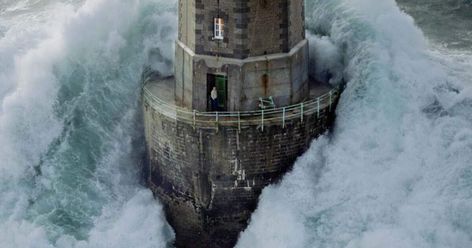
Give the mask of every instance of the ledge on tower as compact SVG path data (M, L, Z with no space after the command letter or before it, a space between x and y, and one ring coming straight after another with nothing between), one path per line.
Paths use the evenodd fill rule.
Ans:
M316 114L319 115L320 111L329 110L334 106L339 96L339 89L328 84L311 79L309 84L310 88L309 98L297 104L285 106L278 106L275 101L275 108L267 109L260 109L253 111L214 111L202 112L181 107L176 104L175 97L175 78L172 76L166 77L162 77L155 73L150 73L144 80L143 94L146 105L152 108L158 113L162 114L170 118L202 128L225 126L231 126L241 128L248 126L258 126L263 130L265 126L277 124L285 126L286 122L295 119L302 119L307 116Z

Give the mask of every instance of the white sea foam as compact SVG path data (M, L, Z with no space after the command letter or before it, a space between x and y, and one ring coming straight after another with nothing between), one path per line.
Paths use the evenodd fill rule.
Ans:
M317 0L308 2L307 15L311 31L312 57L317 60L314 74L320 77L343 75L348 84L339 105L336 126L331 136L318 139L281 184L265 190L250 226L242 235L238 247L472 247L472 171L472 130L470 57L459 54L449 57L447 49L430 51L423 36L410 17L399 11L393 0ZM0 143L0 247L164 247L174 235L164 220L161 208L149 191L139 185L138 165L141 148L138 110L139 86L138 77L143 64L148 61L149 65L165 74L170 72L176 28L175 1L133 0L129 1L90 0L74 4L32 1L8 1L8 12L0 12Z
M412 18L401 12L393 1L354 0L342 1L315 1L313 9L308 11L314 31L328 35L335 45L344 52L345 71L344 75L348 82L337 111L337 121L332 135L315 140L309 151L296 162L294 170L279 185L270 187L263 192L259 208L253 216L250 226L242 235L237 247L459 247L472 247L472 168L471 82L464 83L451 69L444 60L432 55L422 34L414 24Z
M308 38L310 46L310 56L311 60L310 71L316 78L328 81L333 84L339 84L343 77L343 67L342 54L339 48L332 42L328 36L323 36L313 35L308 32Z
M161 50L161 60L172 61L172 54L167 51L175 38L176 18L174 11L176 1L133 1L90 0L80 3L57 3L44 1L44 4L28 1L5 3L10 5L0 18L5 26L0 42L0 156L0 247L163 247L172 239L173 235L162 214L161 206L153 197L150 191L139 185L139 164L143 143L139 142L140 132L138 104L139 94L139 77L150 49ZM168 63L153 64L155 69L168 73ZM159 35L168 36L163 41ZM9 13L17 11L17 15Z

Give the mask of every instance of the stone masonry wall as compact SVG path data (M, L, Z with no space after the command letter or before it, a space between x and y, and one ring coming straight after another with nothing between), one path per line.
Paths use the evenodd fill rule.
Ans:
M178 13L179 17L178 34L178 40L182 41L185 44L193 50L195 50L195 41L196 43L195 37L196 23L195 16L196 18L195 0L179 0L179 4Z
M276 53L283 53L288 51L299 42L305 38L304 25L303 0L179 0L179 40L197 54L243 59L248 57ZM213 40L213 20L216 16L225 19L225 37L223 41Z
M149 166L145 171L149 171L148 181L151 188L164 204L169 222L175 229L177 236L176 247L216 247L221 248L232 247L236 242L239 232L245 229L251 214L257 205L258 197L264 187L278 180L285 172L289 170L295 161L308 147L312 139L325 132L329 127L333 119L333 112L323 109L319 118L315 115L305 116L303 123L300 119L289 120L285 129L279 125L265 126L263 131L257 126L244 127L240 132L232 127L212 126L205 128L193 126L165 116L157 112L145 101L144 106L145 131L147 143Z
M202 111L207 111L207 74L222 74L228 77L228 111L246 111L258 109L259 98L272 96L277 106L283 106L295 104L306 99L308 95L308 42L305 40L292 50L293 53L275 56L271 55L251 58L246 60L239 60L207 56L191 55L177 43L176 48L175 76L176 82L175 91L176 101L179 106Z
M289 35L288 46L293 47L297 44L302 40L305 39L305 17L304 0L300 1L289 1L288 6L288 19Z

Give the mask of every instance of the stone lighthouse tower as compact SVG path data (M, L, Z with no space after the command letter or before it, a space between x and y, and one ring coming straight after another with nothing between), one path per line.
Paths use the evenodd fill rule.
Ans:
M150 73L145 75L143 93L143 105L148 159L145 170L148 184L154 193L163 203L168 221L176 231L176 247L234 247L240 232L247 226L251 214L257 206L258 197L265 186L276 181L290 169L297 157L306 150L311 140L326 131L332 122L335 105L339 94L337 90L308 78L309 54L304 25L304 0L179 0L179 30L176 42L174 76L163 78Z

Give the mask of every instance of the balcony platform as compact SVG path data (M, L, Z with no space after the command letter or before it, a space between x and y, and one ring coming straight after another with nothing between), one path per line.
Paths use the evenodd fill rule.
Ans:
M299 119L303 122L304 119L312 115L320 116L320 112L331 112L339 96L339 89L330 85L318 82L314 80L310 82L310 97L304 101L293 105L285 106L277 106L277 108L264 110L257 109L252 111L210 112L202 112L180 107L175 102L174 92L175 78L171 76L167 77L162 77L155 74L149 74L144 80L143 94L145 106L150 106L154 111L167 117L185 123L192 125L197 128L218 128L222 126L231 126L240 129L250 126L258 126L262 131L266 126L279 125L284 128L287 123L295 119Z
M170 105L177 105L175 101L175 78L172 76L163 77L156 74L150 73L144 81L144 88L150 93L157 98ZM327 83L320 82L311 78L310 79L309 85L310 89L310 99L305 100L307 101L321 97L327 94L332 91L337 89L331 85ZM283 106L277 106L280 107L285 107Z

